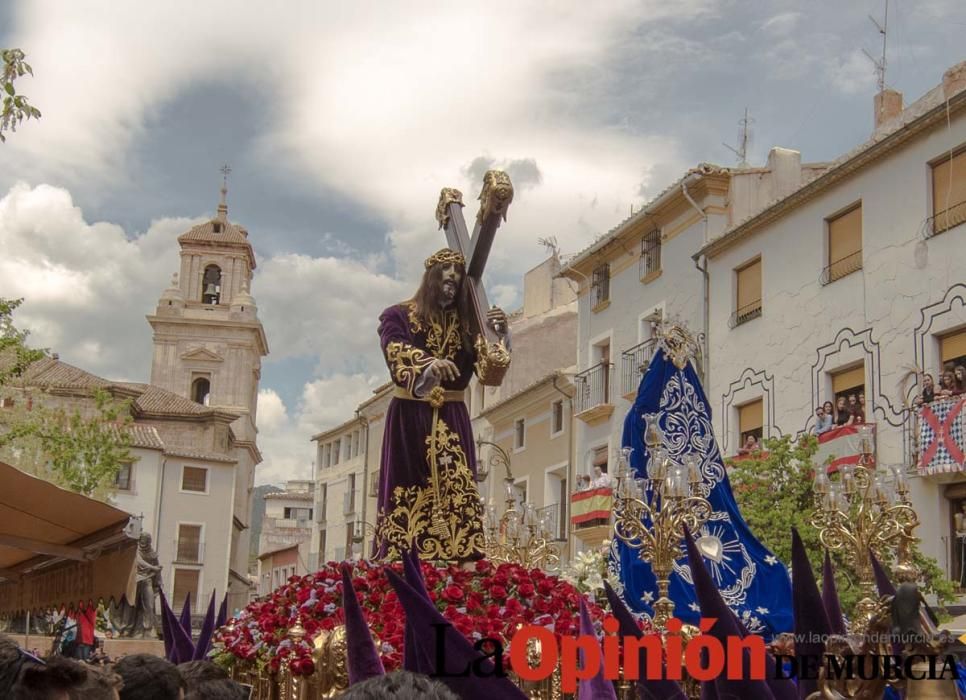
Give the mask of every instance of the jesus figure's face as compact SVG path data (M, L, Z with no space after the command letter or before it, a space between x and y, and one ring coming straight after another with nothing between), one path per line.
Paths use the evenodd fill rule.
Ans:
M452 263L442 265L440 276L440 296L441 302L444 308L452 306L455 302L462 278L462 272L461 267Z

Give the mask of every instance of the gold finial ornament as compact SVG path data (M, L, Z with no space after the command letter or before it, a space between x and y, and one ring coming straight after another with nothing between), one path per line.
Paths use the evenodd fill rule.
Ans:
M436 218L440 229L446 229L449 223L449 218L448 208L450 204L457 204L463 208L462 194L458 189L452 188L442 188L436 212Z
M506 212L513 199L514 192L512 184L507 173L499 170L490 170L485 173L483 187L479 196L480 206L477 218L480 222L494 214L500 214L505 222Z
M455 264L465 267L465 258L461 253L449 248L443 248L425 260L424 265L427 270L437 264Z

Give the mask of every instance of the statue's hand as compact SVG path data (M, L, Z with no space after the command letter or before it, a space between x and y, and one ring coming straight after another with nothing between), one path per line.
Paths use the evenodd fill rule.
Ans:
M435 373L442 381L447 381L452 382L457 380L460 375L459 371L455 363L446 359L436 359L431 366L431 371Z
M507 315L502 309L494 306L488 311L487 316L488 325L497 333L501 335L505 335L508 326Z

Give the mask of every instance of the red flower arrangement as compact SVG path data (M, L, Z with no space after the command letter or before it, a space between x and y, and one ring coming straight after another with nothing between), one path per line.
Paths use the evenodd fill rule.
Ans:
M473 642L485 637L499 639L506 650L519 625L539 625L552 630L558 638L578 634L580 593L570 584L539 569L529 570L517 564L495 564L482 559L471 572L455 565L441 566L422 561L422 571L431 597L442 614L460 632ZM285 664L296 676L313 674L312 641L320 631L330 630L344 622L340 564L331 562L317 572L301 577L294 577L264 599L251 603L227 626L216 631L214 641L216 659L224 663L242 660L255 663L258 668L276 672ZM363 561L353 562L352 580L369 627L380 645L381 660L388 672L402 666L405 614L384 572L386 565L401 573L401 564L379 564ZM296 644L287 635L298 618L306 631L305 639ZM598 633L604 612L592 602L588 607Z

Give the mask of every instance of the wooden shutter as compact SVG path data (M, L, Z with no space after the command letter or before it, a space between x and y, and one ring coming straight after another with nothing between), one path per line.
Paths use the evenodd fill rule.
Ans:
M608 463L608 447L603 447L595 448L593 459L593 466L601 466L605 471Z
M743 436L749 432L758 430L763 427L763 401L760 399L751 403L739 407L739 431Z
M850 256L862 252L862 209L861 205L833 219L828 221L829 249L828 263L830 267L835 267L836 263L843 261ZM849 265L850 270L854 267ZM837 276L833 272L833 277Z
M200 525L187 525L183 524L179 526L177 560L183 562L200 562L201 531L202 529Z
M203 468L185 466L183 469L182 490L186 491L205 492L207 489L207 469Z
M864 364L854 368L835 373L832 377L833 385L833 393L837 395L843 392L865 386L865 381Z
M762 290L761 277L761 258L736 271L737 277L737 310L739 314L748 312L761 304L761 294Z
M945 336L941 338L941 359L943 363L957 359L966 355L966 330Z
M948 156L937 161L932 168L933 208L933 215L935 216L934 231L938 233L963 221L966 211L960 211L966 206L957 208L957 206L966 202L966 151L962 151L951 159Z
M180 610L184 603L186 597L190 592L193 606L198 597L200 571L195 569L175 569L174 580L174 587L171 604L174 609Z

